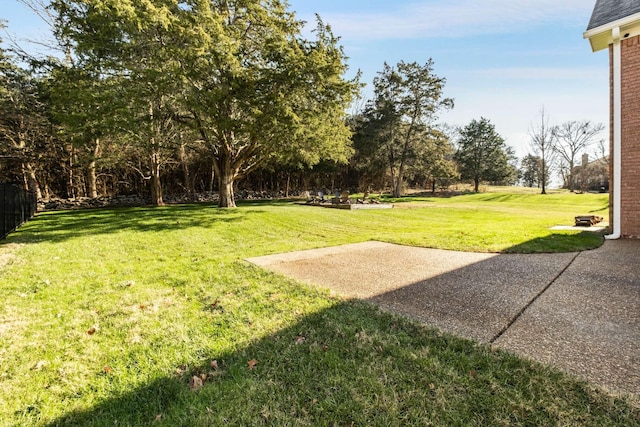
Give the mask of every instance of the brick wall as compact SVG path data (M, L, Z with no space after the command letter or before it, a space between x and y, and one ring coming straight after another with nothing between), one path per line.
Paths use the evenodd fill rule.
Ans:
M622 139L621 214L621 230L623 237L634 238L640 238L640 36L622 40L621 44L622 66L622 78L621 82L622 96Z

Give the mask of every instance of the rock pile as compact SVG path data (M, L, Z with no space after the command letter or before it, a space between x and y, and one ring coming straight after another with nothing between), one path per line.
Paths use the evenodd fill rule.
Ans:
M137 195L120 195L111 197L105 196L94 198L84 198L86 197L68 199L58 198L54 198L38 201L38 211L43 211L115 207L123 207L144 206L152 204L150 198ZM189 195L169 195L163 196L164 202L168 204L207 203L217 203L220 197L216 191L212 193L200 193ZM285 197L284 192L253 191L245 190L241 190L235 193L236 200L259 200L280 199ZM298 197L297 193L289 197Z

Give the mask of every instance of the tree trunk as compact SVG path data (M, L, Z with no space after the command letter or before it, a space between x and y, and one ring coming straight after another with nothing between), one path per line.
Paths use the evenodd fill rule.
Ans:
M480 182L479 178L475 178L474 181L474 191L475 193L479 193L479 188Z
M100 140L97 138L95 138L92 156L87 168L88 197L93 198L98 198L97 187L97 180L96 161L100 153Z
M190 172L189 167L188 161L186 153L185 145L181 143L179 152L180 160L182 167L184 179L184 184L185 190L188 195L192 195L195 191L194 190L194 183L192 180Z
M74 175L73 171L74 167L74 150L72 146L69 150L69 158L67 182L67 197L72 199L76 197L76 194L74 186Z
M394 197L398 198L402 197L403 191L403 184L405 164L404 158L404 154L403 153L403 158L401 161L396 178L396 180L394 184Z
M398 176L393 182L393 197L396 198L400 198L402 195L402 182L400 178L400 176Z
M219 190L219 198L218 207L223 208L236 208L233 185L236 178L236 174L233 169L230 159L225 156L222 157L217 159L216 164L216 171L218 176Z
M164 205L162 192L162 188L160 178L160 171L161 167L158 153L153 153L151 156L151 203L155 206L162 206Z
M223 208L235 208L236 206L234 195L234 190L233 188L234 180L231 175L225 174L219 174L219 198L218 207Z
M568 188L571 193L575 190L574 185L574 164L572 160L570 163L569 161L568 180Z
M209 183L209 193L213 193L214 189L214 185L216 176L216 170L215 159L211 167L211 171Z
M42 200L42 193L36 176L35 169L31 163L27 162L27 163L22 165L23 172L24 176L24 180L27 184L27 190L35 192L38 200Z
M96 161L93 160L88 164L87 169L88 195L88 197L93 198L98 198L97 187Z
M544 161L542 163L542 174L541 172L542 178L541 186L542 188L540 193L544 195L547 194L546 191L546 183L547 179L546 172L546 165Z
M285 191L285 198L287 198L289 197L290 185L290 181L291 175L288 171L287 175Z

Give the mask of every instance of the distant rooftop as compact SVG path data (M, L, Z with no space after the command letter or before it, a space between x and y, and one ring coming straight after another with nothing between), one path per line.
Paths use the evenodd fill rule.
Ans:
M597 0L591 19L587 28L587 31L603 26L635 14L640 12L640 1L636 0Z

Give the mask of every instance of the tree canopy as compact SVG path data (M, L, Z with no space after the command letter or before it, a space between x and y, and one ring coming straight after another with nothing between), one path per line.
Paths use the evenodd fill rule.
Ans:
M367 103L359 125L360 136L368 146L369 155L378 156L378 162L368 162L372 165L385 164L391 175L393 197L400 197L407 172L410 168L425 164L431 158L436 159L445 157L442 152L447 150L448 142L444 134L437 129L435 121L440 110L453 107L453 100L443 97L445 79L435 75L433 71L433 62L431 59L423 65L401 61L394 68L385 62L383 69L374 80L374 98Z
M479 193L479 186L482 181L500 181L506 178L513 172L509 164L509 152L503 138L497 133L493 124L486 117L479 120L472 120L465 128L461 130L458 142L458 148L455 157L459 164L462 179L468 179L474 181L474 191Z
M359 83L345 79L346 58L330 28L318 18L314 41L302 37L303 21L297 20L284 1L238 0L234 1L198 0L55 0L52 4L58 15L58 36L70 39L80 64L100 76L116 75L122 78L127 97L132 100L132 117L138 110L138 129L148 129L136 135L145 147L151 163L152 179L158 177L162 149L173 147L172 133L162 132L174 122L187 126L199 136L212 160L219 185L221 207L235 207L233 183L274 156L293 158L307 165L317 164L323 157L345 162L350 154L350 135L344 119L352 97L359 89Z

